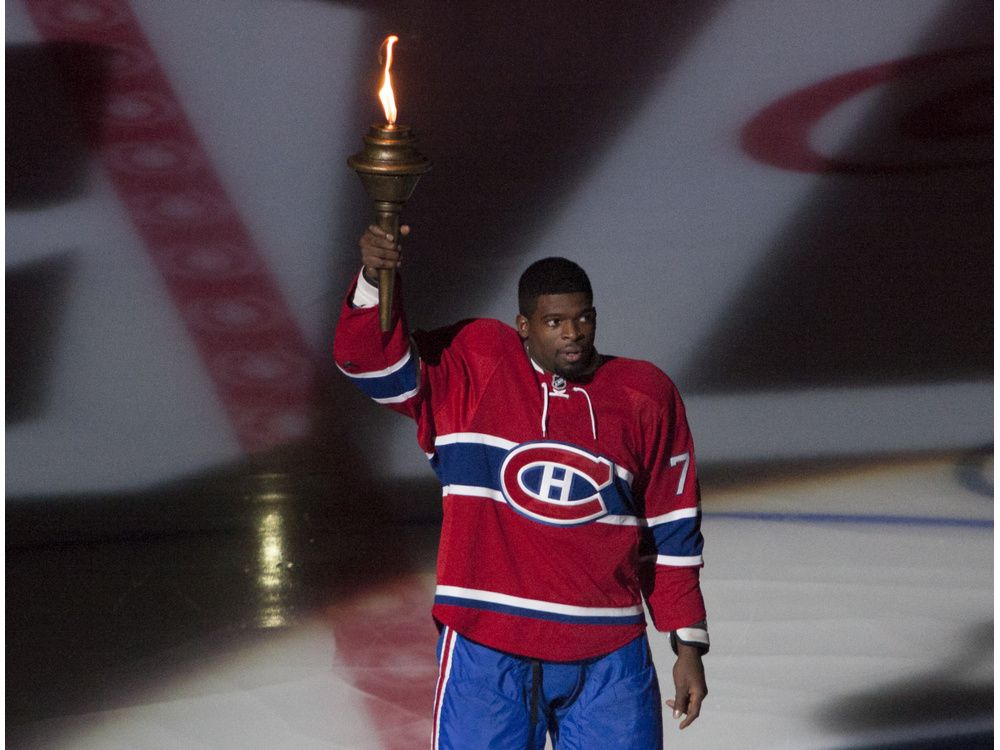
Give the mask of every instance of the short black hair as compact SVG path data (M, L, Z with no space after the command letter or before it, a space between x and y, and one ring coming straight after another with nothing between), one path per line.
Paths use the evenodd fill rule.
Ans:
M528 266L522 274L518 284L518 302L520 314L530 318L537 306L537 300L540 295L555 294L585 293L592 303L593 293L589 278L584 270L574 262L562 257L548 257L535 262Z

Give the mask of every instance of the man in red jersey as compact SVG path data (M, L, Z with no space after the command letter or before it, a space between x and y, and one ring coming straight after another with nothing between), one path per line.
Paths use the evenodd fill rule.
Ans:
M377 309L377 272L399 267L402 252L394 238L372 226L360 238L363 269L350 291L337 326L334 354L338 367L372 399L416 420L417 439L442 483L444 512L433 615L440 628L438 681L434 704L434 748L543 748L548 733L556 748L662 748L662 722L658 683L645 636L644 598L656 629L667 632L676 653L674 698L667 701L683 729L696 719L707 691L701 655L709 649L706 617L699 582L702 553L699 498L693 446L681 399L670 379L651 363L600 354L595 347L596 317L590 280L580 266L563 258L548 258L529 265L519 281L516 329L493 320L468 320L437 331L409 333L398 294L392 331L380 333Z

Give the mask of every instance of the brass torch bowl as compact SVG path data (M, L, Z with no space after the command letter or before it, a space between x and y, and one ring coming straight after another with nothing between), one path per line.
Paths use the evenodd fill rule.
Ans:
M431 162L416 150L417 141L408 127L395 125L372 125L364 139L364 150L348 158L348 165L357 172L368 195L374 202L375 222L382 229L399 239L400 214L405 203L410 197L420 177L431 169ZM379 273L379 306L381 331L386 332L391 329L395 272L382 268Z

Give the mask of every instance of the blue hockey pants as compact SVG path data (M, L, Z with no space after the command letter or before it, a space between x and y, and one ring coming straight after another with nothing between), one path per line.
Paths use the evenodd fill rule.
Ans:
M548 732L556 750L660 750L662 746L662 711L658 683L645 634L606 656L571 662L549 662L511 655L471 642L445 626L438 641L439 673L434 705L433 750L543 750Z

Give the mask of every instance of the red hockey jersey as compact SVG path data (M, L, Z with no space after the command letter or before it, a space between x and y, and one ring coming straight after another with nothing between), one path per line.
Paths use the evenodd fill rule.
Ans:
M471 320L429 333L415 332L411 344L398 292L393 330L381 334L376 307L352 307L353 288L342 310L335 335L334 356L338 367L372 399L416 420L417 437L443 487L443 515L433 616L469 639L505 652L548 660L575 660L606 654L638 636L646 626L642 603L644 594L656 628L708 646L699 576L702 560L699 495L693 446L679 393L666 375L649 362L605 356L593 375L570 383L541 370L526 354L516 330L496 320Z

